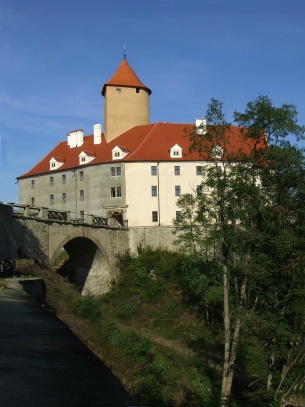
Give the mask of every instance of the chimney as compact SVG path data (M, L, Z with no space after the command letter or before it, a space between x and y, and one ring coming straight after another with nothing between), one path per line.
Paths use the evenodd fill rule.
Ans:
M195 123L196 131L197 134L205 134L206 132L206 119L195 119Z
M84 131L81 129L77 130L76 130L69 132L68 137L68 145L72 148L81 146L83 143Z
M102 128L101 124L96 124L93 126L94 134L94 144L101 144L102 140Z

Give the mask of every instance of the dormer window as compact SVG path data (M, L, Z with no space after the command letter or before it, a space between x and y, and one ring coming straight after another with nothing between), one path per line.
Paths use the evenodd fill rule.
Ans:
M117 145L113 148L112 153L112 159L115 160L122 159L127 155L129 151L124 147L122 147Z
M83 150L79 155L79 163L80 165L89 163L90 162L95 158L95 153Z
M56 157L53 156L49 162L50 166L50 170L55 170L61 167L64 163L64 158Z
M173 146L170 150L170 157L173 158L181 158L182 156L182 148L177 144Z

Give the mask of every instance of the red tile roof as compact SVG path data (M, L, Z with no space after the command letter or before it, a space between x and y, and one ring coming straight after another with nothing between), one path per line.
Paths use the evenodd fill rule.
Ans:
M105 83L102 90L102 95L105 96L106 89L106 85L117 86L125 86L129 87L145 89L151 94L151 90L144 85L132 69L126 60L124 59L110 80Z
M101 144L94 144L94 139L93 135L85 136L83 144L78 147L70 148L66 141L61 142L35 166L29 171L17 178L24 178L46 173L51 173L49 162L52 157L64 157L64 164L60 167L60 171L64 171L72 168L80 167L79 160L79 154L83 151L94 152L95 157L90 163L81 165L81 167L98 164L109 163L143 161L201 161L209 157L202 157L196 152L189 153L189 148L190 142L187 135L194 130L194 125L190 124L160 123L150 124L137 126L127 131L113 140L107 143L103 133ZM239 127L231 126L231 130L229 135L230 141L229 149L233 152L242 152L245 154L249 154L251 150L251 142L245 143L241 135ZM120 148L129 153L121 160L112 160L112 149L116 146L120 146ZM182 157L170 158L170 149L177 143L182 149Z

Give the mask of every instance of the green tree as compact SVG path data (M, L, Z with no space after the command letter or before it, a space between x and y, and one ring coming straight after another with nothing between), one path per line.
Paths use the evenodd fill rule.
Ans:
M240 135L226 121L222 103L212 98L206 114L207 123L205 131L194 130L190 136L191 150L196 150L207 164L203 166L202 194L186 200L182 195L177 203L182 210L180 226L177 231L180 241L192 241L188 248L198 255L198 249L206 248L200 251L200 255L216 260L221 267L223 282L223 317L224 357L221 396L221 405L225 407L229 403L239 343L244 331L250 332L262 341L267 340L262 332L251 328L259 320L269 336L268 322L272 313L277 312L278 320L273 324L277 329L270 343L266 342L266 360L269 364L269 371L265 379L268 392L273 391L274 399L283 402L301 382L299 378L290 383L287 375L303 362L302 341L294 339L288 342L283 338L300 338L305 333L299 306L304 299L302 283L304 279L304 269L302 245L300 241L304 227L304 165L302 153L286 140L292 133L299 138L304 134L304 128L297 125L297 113L294 105L284 105L280 108L274 108L267 97L259 97L256 101L249 103L244 114L235 112L235 118L241 128ZM281 336L281 359L271 350ZM297 353L292 357L292 347Z

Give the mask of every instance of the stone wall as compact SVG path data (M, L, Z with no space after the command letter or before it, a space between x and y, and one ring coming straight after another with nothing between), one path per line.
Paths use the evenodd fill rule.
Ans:
M139 227L129 228L129 248L132 253L137 253L137 249L140 245L143 249L149 247L154 249L161 248L165 248L169 250L177 250L177 248L174 244L175 237L173 233L175 227L165 226L160 226L158 227Z
M17 247L21 246L23 250L23 255L28 258L33 258L44 264L48 264L48 229L49 225L44 222L32 219L28 219L19 217L17 218L13 216L13 209L11 206L0 204L0 259L4 259L6 258L13 259L17 258Z

